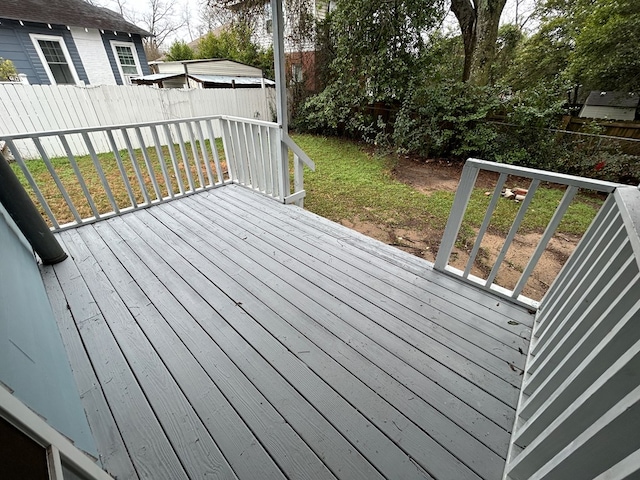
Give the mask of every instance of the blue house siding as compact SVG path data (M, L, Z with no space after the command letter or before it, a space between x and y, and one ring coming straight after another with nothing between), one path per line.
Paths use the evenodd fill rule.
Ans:
M0 302L0 381L12 389L16 397L46 419L49 424L73 440L78 447L96 456L97 452L72 374L68 358L36 263L31 250L4 208L0 205Z
M123 33L116 35L112 32L105 31L102 36L103 41L111 67L118 85L122 85L123 81L111 46L111 41L128 42L134 43L137 52L138 58L143 75L147 75L151 73L145 54L141 36L137 34L132 34L130 38L127 34Z
M62 37L66 46L78 76L80 80L88 83L88 78L71 34L66 27L55 25L50 29L45 25L25 22L23 26L17 21L3 19L0 29L3 41L0 45L0 56L11 59L20 73L26 74L30 84L51 84L45 69L31 40L30 34L49 35Z
M18 72L26 74L29 80L39 78L37 75L32 63L15 31L15 28L10 21L3 20L0 26L0 57L11 60L14 64Z
M50 82L44 67L41 62L35 47L31 41L30 34L62 36L78 76L81 81L88 83L88 79L74 41L72 35L66 27L54 25L50 29L46 26L42 26L39 24L33 24L25 23L25 27L18 26L15 31L21 40L26 51L34 66L38 77L39 82L33 82L29 79L31 83L50 84Z

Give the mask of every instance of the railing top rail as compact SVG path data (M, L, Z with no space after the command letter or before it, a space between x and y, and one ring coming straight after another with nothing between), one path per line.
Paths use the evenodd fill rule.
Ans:
M315 171L315 164L311 158L301 149L289 135L285 133L283 137L283 141L300 159L306 165L312 170Z
M262 126L271 127L279 127L278 123L255 119L251 118L246 118L227 115L223 115L219 117L227 120Z
M105 125L101 126L54 130L35 132L27 132L8 134L0 134L0 139L5 140L17 140L31 138L35 136L40 137L45 137L63 135L89 133L141 127L169 125L186 122L194 122L212 120L223 119L271 127L278 126L274 123L245 118L221 115L214 115L212 116L189 117L167 120L138 123L132 123L116 125Z
M534 178L548 182L567 185L603 192L610 193L622 185L616 183L564 174L523 167L498 163L472 158L467 160L467 164L473 165L480 169L524 177Z
M632 186L622 188L618 188L615 192L615 198L623 220L637 262L640 266L640 190Z

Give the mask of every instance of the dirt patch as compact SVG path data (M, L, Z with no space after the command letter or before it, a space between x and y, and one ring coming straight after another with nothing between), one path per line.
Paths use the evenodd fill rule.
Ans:
M408 225L398 225L397 222L377 223L355 219L342 221L343 225L434 263L443 232L431 229L427 230ZM424 161L417 161L411 158L400 158L392 173L396 179L427 195L437 191L456 192L462 170L462 163L438 160ZM565 234L556 234L551 240L546 250L541 256L522 293L526 296L538 300L542 297L579 241L579 237ZM508 289L514 288L535 250L543 232L516 235L497 274L496 283ZM486 233L471 269L471 274L481 278L487 278L504 244L504 236L489 232ZM454 248L450 260L451 265L463 271L466 266L474 243ZM497 182L498 174L483 171L479 175L475 185L492 192Z
M429 194L436 191L442 191L455 192L462 172L463 164L457 161L437 160L420 160L409 157L400 157L392 172L396 179L406 184L411 186L422 193ZM493 172L481 171L479 173L476 185L482 188L493 188L499 175Z

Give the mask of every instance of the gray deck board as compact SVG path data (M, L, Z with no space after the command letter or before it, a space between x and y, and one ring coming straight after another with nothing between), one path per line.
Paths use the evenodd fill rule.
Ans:
M424 320L435 314L435 308L425 302L428 294L424 290L414 296L408 294L398 288L388 288L398 282L389 274L383 271L370 262L352 260L353 266L345 261L340 263L338 268L332 264L336 258L344 258L340 250L320 249L310 237L305 240L295 237L295 228L284 230L279 222L277 230L273 228L274 220L264 218L268 213L263 211L261 215L253 213L255 204L243 208L224 200L221 195L215 198L219 204L218 215L232 221L234 215L243 220L242 227L235 227L240 234L244 231L255 227L263 233L259 238L274 248L283 250L281 245L288 244L294 249L287 247L296 257L290 261L299 261L309 268L340 284L347 290L362 298L367 306L375 303L388 313L419 332L441 344L452 352L442 351L432 353L443 359L451 356L466 355L466 359L472 362L476 358L483 358L481 368L489 371L518 388L521 380L505 363L506 358L515 365L522 368L524 364L524 356L515 349L506 347L499 350L500 356L496 355L496 342L447 314L437 323ZM201 197L193 200L212 209L211 200ZM513 395L513 389L507 388L506 395ZM272 249L268 247L263 251L267 256ZM472 366L469 366L469 375L474 375ZM500 387L490 389L495 395ZM513 334L506 332L503 338ZM477 376L486 374L474 372ZM366 277L366 282L358 281ZM484 356L482 350L490 355Z
M432 270L427 263L294 207L284 206L245 189L228 186L57 234L73 259L42 270L58 318L80 390L94 389L83 401L101 456L109 457L120 478L363 478L499 478L503 468L524 357L517 349L525 349L532 315Z
M298 272L304 269L292 258L283 256L280 260L294 270L288 275L291 279L289 284L280 279L282 286L277 290L286 291L288 296L295 295L297 289L303 288L306 298L321 297L319 302L323 308L333 309L334 313L344 319L341 326L343 330L350 325L361 330L365 330L368 335L397 355L424 375L423 382L434 382L432 390L442 386L447 390L442 392L435 403L444 403L451 397L451 393L458 393L457 398L466 398L473 390L475 406L506 425L508 421L503 414L505 405L495 398L476 388L464 377L456 374L455 370L448 369L440 363L406 342L378 323L392 323L395 319L378 309L366 309L369 305L348 292L346 285L336 288L336 283L323 282L321 277L312 271L306 271L306 277ZM190 222L182 212L171 215L182 220L181 224L191 232L199 234L202 242L206 242L206 238L216 237L210 248L217 249L218 256L224 251L233 251L234 241L228 238L230 225L216 226L222 220L217 216L215 226L194 209L181 205L166 207L186 210L193 217L199 217L201 224ZM283 277L285 273L281 264L269 258L269 252L275 248L261 252L251 248L251 232L243 231L238 238L244 242L243 251L248 258L245 268L247 278L254 272L261 271L253 281L263 277L269 283ZM480 418L469 407L462 403L459 408L462 424L469 425L472 419L477 421L473 426L484 437L488 432L497 434L490 436L489 441L497 441L499 432L494 426ZM442 345L431 342L424 349L436 349ZM362 313L351 306L357 302L366 313ZM280 299L273 308L280 308L287 299ZM257 289L257 295L269 287L265 284ZM416 332L405 329L406 336L416 336ZM341 299L341 290L347 291L347 300ZM268 302L275 291L262 300ZM455 362L449 355L444 361ZM301 300L295 300L296 305L301 305ZM230 261L238 254L230 255ZM318 286L332 290L327 292ZM497 449L505 449L502 443ZM318 311L317 305L311 311ZM516 390L510 386L508 391ZM313 278L313 282L306 279Z
M104 393L93 369L63 292L51 267L42 272L45 282L47 294L54 313L57 319L60 333L71 364L73 368L73 373L83 406L87 411L92 410L92 414L87 416L90 428L94 435L100 455L100 461L103 468L113 476L117 478L138 478L135 468L125 445L124 441L107 403Z
M271 202L262 196L244 197L235 189L225 189L221 198L234 201L248 212L259 211L270 217L275 217L281 229L303 241L335 256L344 262L381 279L400 291L419 299L426 299L433 310L434 319L442 318L444 323L455 322L467 323L470 328L499 340L517 351L527 348L532 318L521 318L522 325L513 325L508 322L522 316L522 309L501 301L470 285L461 283L445 275L434 275L430 264L396 249L381 249L382 243L303 210L295 209L290 213L271 209L263 202ZM455 333L459 334L460 326L455 326ZM477 321L478 316L485 321Z

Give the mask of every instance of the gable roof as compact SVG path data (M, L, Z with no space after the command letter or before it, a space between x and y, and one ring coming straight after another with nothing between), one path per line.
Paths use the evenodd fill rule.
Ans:
M611 91L607 92L596 91L592 91L585 102L585 105L594 106L607 106L612 107L635 108L639 105L639 96L632 93Z
M1 0L0 5L0 18L30 22L90 28L111 31L116 31L139 34L143 36L151 36L149 32L127 21L119 14L106 8L94 6L83 0Z

